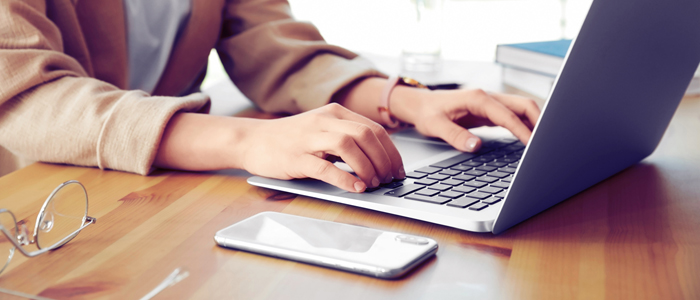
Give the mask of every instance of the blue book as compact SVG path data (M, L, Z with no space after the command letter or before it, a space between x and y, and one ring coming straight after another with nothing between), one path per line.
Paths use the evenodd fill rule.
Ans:
M547 76L554 77L560 72L565 56L571 44L571 40L565 39L564 40L548 41L527 43L509 44L498 45L496 52L496 62L508 67L542 74Z

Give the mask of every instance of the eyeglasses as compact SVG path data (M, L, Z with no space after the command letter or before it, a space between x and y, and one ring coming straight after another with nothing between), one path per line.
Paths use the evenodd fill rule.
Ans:
M87 215L88 207L88 199L86 190L79 181L71 180L63 183L53 190L44 203L37 217L33 235L30 241L29 232L24 221L17 222L13 213L6 209L0 209L0 248L0 265L4 256L8 258L2 266L0 273L7 267L17 248L24 255L28 257L34 257L52 250L59 248L77 236L79 232L88 226L95 223L96 219ZM22 247L30 244L35 244L39 250L30 253Z

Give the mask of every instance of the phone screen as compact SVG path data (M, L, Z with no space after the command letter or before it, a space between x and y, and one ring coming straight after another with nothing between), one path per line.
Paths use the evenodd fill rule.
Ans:
M263 212L217 232L215 239L219 245L273 256L386 278L394 278L402 275L407 271L437 252L437 242L429 238L384 231L357 226L272 212Z

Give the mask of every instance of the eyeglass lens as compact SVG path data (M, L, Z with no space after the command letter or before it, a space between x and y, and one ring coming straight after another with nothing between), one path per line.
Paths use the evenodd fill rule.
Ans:
M12 258L15 251L15 247L10 241L4 234L0 233L0 272L2 272L7 266L9 262ZM15 220L11 213L5 211L0 213L0 223L5 229L9 233L14 237L18 236L18 232Z
M39 217L38 225L36 229L36 239L37 247L41 249L54 246L58 242L77 230L83 225L87 212L87 198L85 190L82 185L76 182L70 182L59 189L47 203L43 212ZM70 239L63 243L67 243ZM56 245L57 247L62 245Z

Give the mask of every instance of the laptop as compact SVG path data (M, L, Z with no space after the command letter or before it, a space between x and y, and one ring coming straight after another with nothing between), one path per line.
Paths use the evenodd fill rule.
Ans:
M360 207L470 231L500 233L642 160L653 152L660 141L700 61L700 0L595 0L592 4L579 34L573 41L561 70L527 146L513 139L485 139L481 150L476 153L461 153L440 140L423 137L412 129L392 134L392 138L402 156L409 178L360 193L350 193L322 182L310 179L285 181L254 176L247 180L253 185Z

